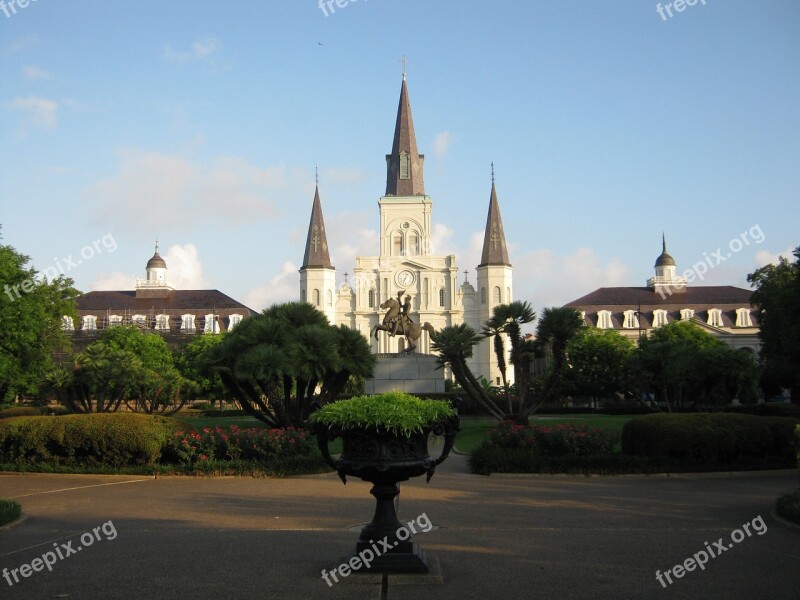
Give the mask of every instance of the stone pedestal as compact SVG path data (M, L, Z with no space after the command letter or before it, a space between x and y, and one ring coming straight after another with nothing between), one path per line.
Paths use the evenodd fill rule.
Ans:
M378 354L373 378L366 381L365 393L370 394L384 393L391 391L400 391L412 394L439 393L445 393L444 371L437 368L437 358L431 355L410 353L408 354Z

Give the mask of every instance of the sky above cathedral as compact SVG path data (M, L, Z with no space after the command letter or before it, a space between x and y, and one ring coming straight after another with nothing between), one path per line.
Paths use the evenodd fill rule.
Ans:
M433 254L456 254L461 276L475 282L491 188L492 161L514 277L515 296L537 309L566 303L603 286L644 286L661 251L662 231L680 273L694 272L694 284L747 286L746 275L800 244L800 5L795 1L698 0L692 4L649 1L562 1L364 0L202 1L4 0L0 5L0 184L2 241L29 256L40 273L66 272L80 290L132 289L153 252L156 236L176 288L216 288L255 309L299 297L299 278L318 165L320 192L331 257L340 284L359 255L378 255L378 198L383 194L405 58L418 150L425 155L425 189L433 201Z

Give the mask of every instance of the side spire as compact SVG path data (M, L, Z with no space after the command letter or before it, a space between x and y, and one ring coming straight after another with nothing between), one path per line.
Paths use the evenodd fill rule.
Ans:
M309 268L332 268L329 252L321 205L318 184L316 186L305 251L303 262L301 270Z
M404 67L403 78L397 114L396 123L391 154L386 156L387 166L387 179L386 196L412 196L425 195L424 187L423 168L424 156L418 153L411 108Z
M479 267L491 265L498 265L511 266L508 254L507 248L497 196L494 178L494 166L492 163L492 183L489 208L487 218L481 262Z

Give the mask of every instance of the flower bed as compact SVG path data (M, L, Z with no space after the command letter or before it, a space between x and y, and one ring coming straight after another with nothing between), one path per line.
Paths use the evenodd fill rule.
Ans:
M178 431L171 436L162 452L162 461L182 466L188 471L213 472L241 472L249 466L271 474L284 474L326 471L314 437L304 430L291 428L279 429L249 428L243 429L233 425L229 429L204 427L201 432L187 431Z

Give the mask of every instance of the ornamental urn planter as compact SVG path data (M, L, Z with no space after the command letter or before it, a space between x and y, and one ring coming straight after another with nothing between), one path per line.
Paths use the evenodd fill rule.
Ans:
M404 530L407 539L398 538L397 532L405 525L398 520L394 502L400 491L397 483L425 474L429 482L437 467L447 458L460 428L459 416L455 414L434 421L406 434L381 427L345 427L316 423L311 426L324 459L338 474L345 485L347 475L373 483L370 493L377 499L373 520L362 529L353 556L369 549L391 548L378 555L368 568L361 568L362 572L388 574L416 573L421 574L428 573L427 555L414 541L410 531ZM429 455L427 447L428 438L431 433L444 436L444 443L440 457L434 459ZM339 458L334 459L329 452L328 442L340 437L343 441L343 449Z

